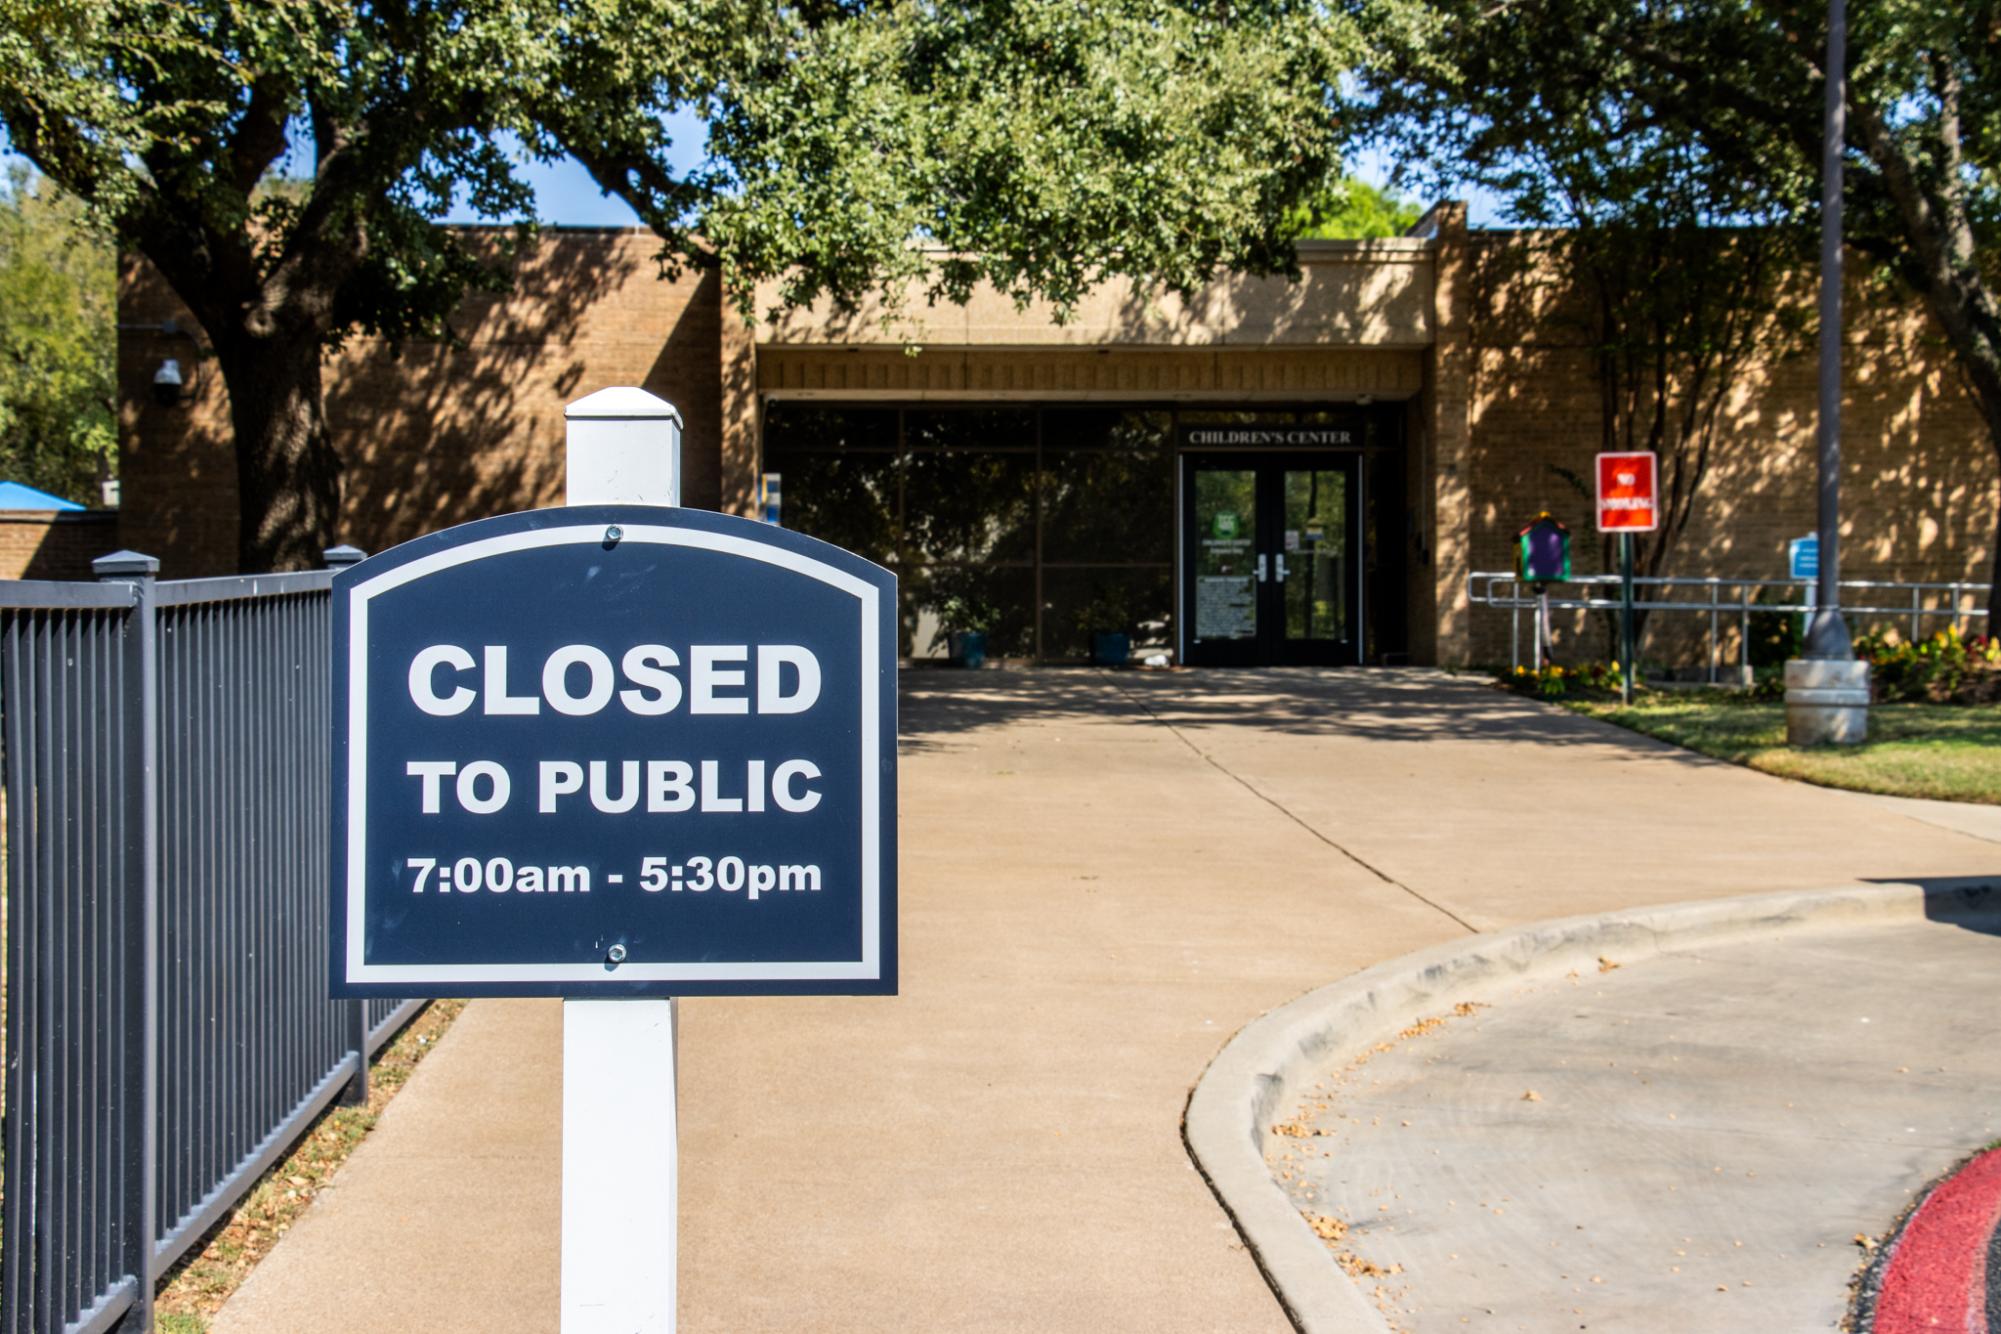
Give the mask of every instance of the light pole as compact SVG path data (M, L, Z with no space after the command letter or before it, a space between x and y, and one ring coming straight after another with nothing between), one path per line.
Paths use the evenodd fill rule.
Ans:
M1868 663L1855 661L1849 630L1841 613L1839 583L1839 493L1842 335L1843 157L1845 142L1845 0L1829 0L1824 124L1817 453L1818 578L1816 604L1808 625L1803 659L1788 662L1785 673L1789 740L1792 745L1860 743L1867 733Z

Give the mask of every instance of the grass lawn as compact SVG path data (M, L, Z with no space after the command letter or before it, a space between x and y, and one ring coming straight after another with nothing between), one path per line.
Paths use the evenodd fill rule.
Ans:
M1574 710L1713 756L1781 776L1833 787L1890 795L2001 804L2001 704L1966 706L1914 704L1877 705L1870 709L1869 741L1861 746L1794 749L1785 744L1784 705L1690 692L1649 696L1624 709L1615 702L1563 700Z

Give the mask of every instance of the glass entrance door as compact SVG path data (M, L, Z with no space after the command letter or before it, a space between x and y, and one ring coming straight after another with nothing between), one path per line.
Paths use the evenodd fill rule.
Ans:
M1202 661L1212 665L1260 665L1264 660L1260 634L1263 595L1269 572L1269 555L1260 530L1260 473L1257 468L1232 465L1192 467L1186 491L1190 530L1184 534L1184 622L1189 628L1188 645L1192 661L1199 645Z
M1356 662L1360 562L1359 499L1353 455L1184 456L1182 608L1186 661L1193 665L1339 664Z

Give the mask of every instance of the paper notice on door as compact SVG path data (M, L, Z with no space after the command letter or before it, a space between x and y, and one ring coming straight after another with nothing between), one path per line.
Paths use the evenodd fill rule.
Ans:
M1251 639L1256 633L1255 584L1249 575L1202 576L1196 582L1195 639Z
M1284 549L1289 552L1297 552L1300 547L1300 531L1295 529L1287 529L1284 534Z

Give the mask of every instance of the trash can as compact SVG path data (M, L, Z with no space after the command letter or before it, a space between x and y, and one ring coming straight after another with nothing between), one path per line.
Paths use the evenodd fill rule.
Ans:
M985 664L987 650L985 633L981 631L952 632L948 639L950 660L954 665L964 668L978 669Z

